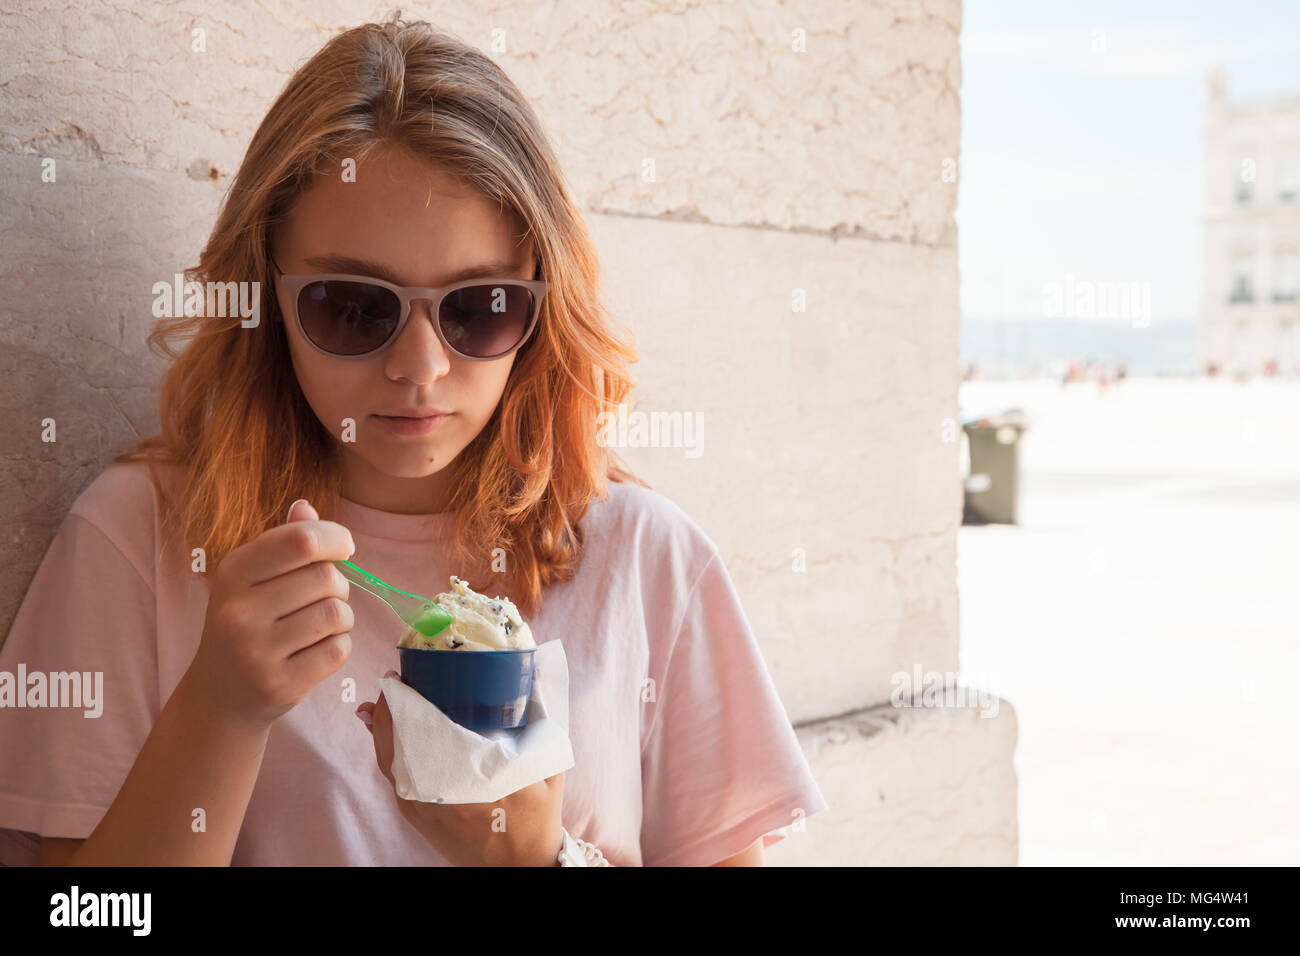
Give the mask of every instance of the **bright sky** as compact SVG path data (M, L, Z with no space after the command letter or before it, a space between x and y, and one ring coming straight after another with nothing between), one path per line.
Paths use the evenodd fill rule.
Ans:
M974 317L1041 315L1049 283L1149 283L1151 321L1193 318L1199 307L1201 278L1202 122L1207 70L1215 64L1227 68L1229 97L1300 91L1300 3L1295 0L1185 0L965 0L963 15L962 133L958 220L963 315Z

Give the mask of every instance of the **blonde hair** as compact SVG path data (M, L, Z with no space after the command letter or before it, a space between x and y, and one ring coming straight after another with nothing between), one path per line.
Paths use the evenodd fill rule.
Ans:
M628 366L638 358L631 341L617 335L598 291L599 258L533 110L502 70L486 55L424 22L406 22L396 15L387 22L365 24L337 35L295 72L257 129L220 209L216 224L187 281L260 281L260 324L243 330L239 316L162 319L148 336L150 347L174 359L161 385L161 434L144 439L115 460L165 462L182 466L186 477L180 501L169 501L156 475L152 478L189 542L202 543L212 567L237 546L282 522L292 500L305 496L327 520L335 516L342 489L339 445L314 414L296 382L283 323L265 319L279 315L270 258L272 232L318 171L349 156L358 162L378 147L405 146L517 216L536 245L538 277L550 283L537 328L517 356L498 407L483 429L451 464L455 521L454 568L477 588L507 592L525 615L540 609L543 586L573 577L584 548L579 522L593 496L608 497L607 480L641 482L597 436L598 416L619 406L632 386ZM498 547L509 556L506 573L490 569L487 558ZM178 357L168 340L193 336Z

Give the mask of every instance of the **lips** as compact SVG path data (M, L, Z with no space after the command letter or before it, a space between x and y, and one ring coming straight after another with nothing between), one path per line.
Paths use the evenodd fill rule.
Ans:
M442 428L450 414L439 414L412 416L381 415L374 416L390 433L401 436L427 436Z
M405 419L420 419L449 414L451 413L444 410L432 408L411 408L406 408L398 409L388 413L375 413L381 417Z

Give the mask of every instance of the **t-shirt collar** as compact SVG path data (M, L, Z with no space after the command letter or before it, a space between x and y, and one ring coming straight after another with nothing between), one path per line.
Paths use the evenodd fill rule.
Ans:
M401 514L383 511L365 506L340 496L338 500L338 522L346 527L354 534L394 540L417 541L449 538L454 531L456 512L428 514Z

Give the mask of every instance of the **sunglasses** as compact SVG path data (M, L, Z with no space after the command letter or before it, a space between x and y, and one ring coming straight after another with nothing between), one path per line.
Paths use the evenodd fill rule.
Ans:
M463 280L442 288L404 287L374 277L340 274L284 274L272 256L271 261L293 305L296 324L306 341L319 351L330 356L349 358L367 356L384 348L399 336L411 314L411 303L418 298L431 302L435 331L445 349L471 361L501 358L523 345L534 330L548 286L546 281L509 278Z

